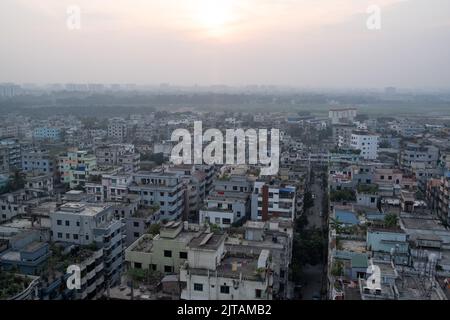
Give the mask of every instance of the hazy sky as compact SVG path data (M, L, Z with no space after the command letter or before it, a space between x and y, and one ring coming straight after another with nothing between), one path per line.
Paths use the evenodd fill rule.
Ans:
M231 85L266 84L318 87L450 87L450 0L190 0L0 0L0 82L35 82L39 83L66 82L90 82L156 84L164 82L187 85L227 84ZM381 30L369 30L366 26L368 5L378 5L381 9ZM67 7L75 5L81 9L81 27L78 31L67 28Z

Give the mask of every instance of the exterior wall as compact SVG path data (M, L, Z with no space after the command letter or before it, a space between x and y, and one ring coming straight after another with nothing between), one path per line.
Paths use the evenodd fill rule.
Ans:
M372 160L377 159L378 155L378 136L369 134L359 133L353 133L351 140L351 147L357 150L361 150L361 155L364 159L368 160Z
M140 238L127 249L125 254L126 256L126 260L130 265L131 267L136 268L139 263L141 268L155 270L163 273L179 273L180 267L187 259L180 257L180 253L187 255L187 244L186 242L173 239L162 238L158 236L152 240L149 240L152 236L145 234ZM132 249L142 241L152 241L152 252L135 251ZM171 251L171 257L164 257L164 251L166 250ZM169 272L167 267L170 267L171 271Z
M356 196L357 204L362 206L374 208L377 208L377 203L379 198L378 195L372 194L357 193Z
M266 294L267 286L267 282L245 280L239 281L235 279L220 277L211 272L209 276L190 274L185 270L182 270L180 276L181 281L186 280L186 288L182 289L181 298L183 300L271 300L271 294ZM229 294L221 293L221 286L229 286ZM204 290L200 291L194 290L194 284L202 284ZM262 294L260 298L256 298L256 289L261 290Z
M46 139L59 140L60 138L60 129L56 128L44 127L39 127L41 128L36 128L33 133L33 137L37 139Z
M35 172L47 174L48 173L52 174L55 168L53 159L50 158L48 152L44 150L30 150L28 151L22 151L22 170L25 172Z

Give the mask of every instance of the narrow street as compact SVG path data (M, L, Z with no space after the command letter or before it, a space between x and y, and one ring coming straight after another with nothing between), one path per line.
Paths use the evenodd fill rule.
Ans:
M305 281L302 288L302 299L307 300L319 300L324 292L322 292L324 277L324 264L321 263L316 265L306 265L303 270L303 277ZM314 198L314 206L305 212L308 222L306 228L307 230L316 229L322 229L324 226L324 220L322 216L322 210L324 194L326 192L321 185L321 178L317 175L310 186L310 190ZM326 261L326 256L324 260Z

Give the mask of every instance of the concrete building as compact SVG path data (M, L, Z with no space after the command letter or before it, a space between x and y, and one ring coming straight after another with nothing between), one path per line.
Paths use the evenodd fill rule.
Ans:
M0 154L3 154L8 164L8 169L11 170L17 169L21 169L22 162L21 153L21 146L18 140L17 139L7 138L3 138L5 139L0 139L0 150L5 149L2 151L0 151ZM4 164L5 160L3 160Z
M75 188L79 186L84 186L88 180L90 171L96 168L96 160L95 156L91 155L86 151L83 151L76 149L70 149L68 152L63 154L58 157L58 170L60 174L61 183L69 184L70 188Z
M47 127L39 127L34 129L33 134L33 138L40 140L60 140L61 136L61 131L59 128Z
M108 132L107 130L108 137L115 141L121 141L119 142L125 141L128 135L128 125L126 121L124 119L120 118L112 118L114 119L110 119L108 126Z
M349 124L341 124L337 123L339 124L334 124L332 127L332 131L333 141L336 146L341 147L350 147L351 145L351 140L352 132L357 128L353 125Z
M363 131L353 131L351 138L351 146L353 149L360 150L362 158L368 160L372 160L377 159L378 155L378 141L379 135L373 134Z
M114 215L113 207L109 205L103 205L87 203L80 203L70 202L62 205L59 210L51 215L51 235L53 240L81 245L89 245L94 243L100 248L104 248L105 272L105 278L110 285L118 283L122 271L124 254L125 225L121 219L116 219Z
M22 170L25 172L33 172L45 174L53 174L55 169L54 161L47 150L43 149L35 148L31 148L33 149L28 149L22 150Z
M146 206L159 205L161 212L161 220L176 220L182 217L184 211L185 199L183 184L179 175L174 173L164 172L155 172L139 171L133 175L133 182L128 189L130 193L139 195L141 199L141 204Z
M341 109L333 109L329 110L329 118L331 119L331 123L334 124L343 123L341 122L348 123L352 123L354 120L357 114L357 109L355 108L343 108Z
M428 168L436 168L439 158L439 149L432 145L423 146L418 144L408 143L405 148L402 149L400 155L400 165L404 168L411 169L415 164L420 163L424 164Z
M292 256L293 228L292 222L282 220L272 219L266 222L258 221L247 221L244 225L244 234L232 234L228 236L225 243L226 251L230 253L259 254L264 250L270 251L272 259L273 281L273 295L274 299L285 299L289 297L288 293L289 273Z
M159 235L154 236L147 234L143 235L125 250L125 259L131 268L143 269L147 269L164 273L169 274L179 273L181 266L188 260L188 247L192 239L201 236L206 229L200 226L200 225L171 221L161 227Z
M125 173L132 173L138 171L140 167L140 154L135 152L134 144L109 144L107 145L102 145L96 148L95 149L95 153L97 165L102 166L118 166L122 167Z
M277 217L291 221L295 220L296 212L296 189L294 186L279 184L270 184L260 181L256 181L254 184L254 188L251 197L251 220L259 220L266 221L273 217Z
M182 282L182 288L181 299L186 300L271 300L273 296L272 294L273 274L270 261L270 252L267 250L262 250L259 255L253 254L231 253L226 253L225 248L225 235L218 233L205 233L190 242L189 246L187 263L183 265L180 271L180 282Z

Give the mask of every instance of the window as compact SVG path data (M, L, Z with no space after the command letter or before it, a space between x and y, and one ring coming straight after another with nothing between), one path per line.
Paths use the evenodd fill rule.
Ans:
M179 258L182 259L187 259L188 257L187 252L179 252Z
M215 218L215 222L216 224L220 224L220 218Z
M231 219L227 218L223 218L222 221L223 224L227 225L231 224Z
M139 227L139 223L140 222L136 221L134 222L133 223L134 228L135 227Z
M87 240L89 240L89 235L86 235L85 238Z
M66 220L65 223L66 226L70 226L70 221Z
M164 266L164 272L169 273L174 272L172 270L172 266L166 266L168 265Z
M229 294L230 290L230 287L225 285L221 286L220 287L220 293L225 294Z
M139 269L141 269L142 268L142 264L137 262L134 262L134 268Z
M255 292L255 298L261 298L262 294L262 290L260 289L256 289Z
M62 220L57 220L57 225L62 225Z
M194 284L194 291L203 291L203 284L195 283Z
M57 236L58 238L62 238L62 233L58 233Z
M170 250L164 250L164 257L172 257L172 251Z
M68 233L66 233L66 239L70 239L70 234Z
M80 227L78 226L80 226L80 222L78 220L76 223L76 226Z
M73 238L74 240L78 240L78 234L73 234Z
M155 271L157 270L157 265L155 264L150 264L149 267L150 270Z
M141 235L140 234L139 232L134 232L134 237L137 238Z

